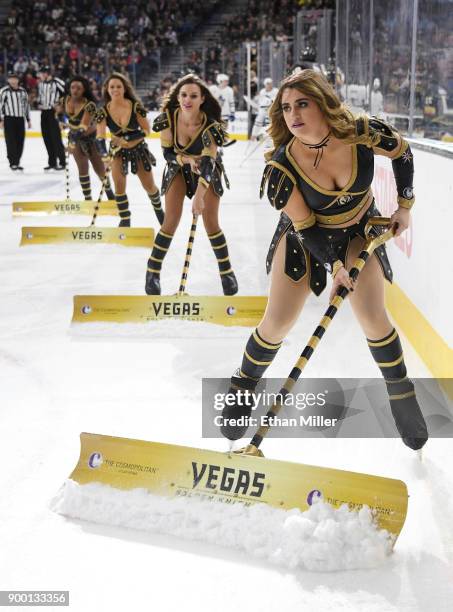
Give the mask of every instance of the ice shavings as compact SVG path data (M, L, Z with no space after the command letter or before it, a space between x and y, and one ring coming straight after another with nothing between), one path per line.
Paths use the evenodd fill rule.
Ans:
M365 507L358 512L350 511L346 505L336 509L320 500L304 512L294 509L288 511L261 504L246 506L240 503L230 504L185 497L166 498L155 495L144 489L122 491L107 485L96 483L82 485L68 479L52 503L53 510L69 517L105 524L180 537L186 540L199 541L234 549L291 570L331 571L370 568L383 564L392 550L392 537L387 531L378 529L374 523L370 510Z

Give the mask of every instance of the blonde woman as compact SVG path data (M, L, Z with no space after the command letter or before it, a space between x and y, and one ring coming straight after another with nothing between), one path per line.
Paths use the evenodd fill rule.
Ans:
M120 226L129 227L131 223L131 216L128 199L126 192L126 181L130 166L132 173L137 175L149 197L159 223L162 224L164 216L161 204L160 195L153 176L152 167L156 162L145 141L145 137L150 131L150 127L145 109L139 100L128 78L121 74L114 72L105 81L103 87L104 106L97 111L97 133L96 144L104 162L110 158L106 146L106 128L108 127L112 135L111 142L111 152L113 156L111 163L112 176L115 188L115 196L120 217Z
M266 259L269 272L272 268L269 301L262 321L248 340L241 367L232 378L232 391L239 397L243 390L254 390L257 383L277 354L283 340L299 316L310 291L319 296L326 286L327 274L332 274L333 280L330 299L342 285L349 290L351 305L366 338L372 355L382 373L387 385L392 413L403 442L413 449L422 448L428 437L426 425L415 396L413 384L407 377L400 340L388 316L384 303L384 279L392 282L392 272L384 246L379 248L367 263L356 283L350 279L348 271L364 244L364 229L369 217L378 215L371 187L374 169L374 155L382 155L391 159L398 193L398 207L391 219L399 236L409 225L410 209L413 203L413 159L409 145L393 128L378 119L364 117L354 118L322 75L311 70L304 70L284 80L270 109L271 126L269 130L274 146L264 172L261 190L262 196L267 184L267 195L272 206L282 213ZM242 396L238 404L225 408L222 432L228 439L238 439L245 434L246 428L229 425L228 419L251 415L251 409Z

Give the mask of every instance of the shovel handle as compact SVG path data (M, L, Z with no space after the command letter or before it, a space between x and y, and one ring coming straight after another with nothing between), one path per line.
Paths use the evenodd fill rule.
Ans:
M183 267L179 289L176 295L185 295L185 287L186 285L192 252L193 245L197 226L198 216L194 214L192 218L192 224L190 230L185 259Z

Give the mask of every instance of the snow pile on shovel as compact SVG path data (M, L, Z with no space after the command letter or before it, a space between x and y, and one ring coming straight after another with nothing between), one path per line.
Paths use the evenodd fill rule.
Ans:
M303 569L314 571L329 571L375 567L383 563L392 550L392 537L387 531L378 529L373 522L371 512L365 507L358 512L350 511L345 504L338 510L320 500L303 513L297 508L289 511L260 504L245 506L241 503L229 504L185 497L165 498L152 494L144 489L121 491L110 486L96 483L81 485L68 479L51 505L54 511L67 516L94 522L177 536L188 540L205 542L242 551L290 570Z

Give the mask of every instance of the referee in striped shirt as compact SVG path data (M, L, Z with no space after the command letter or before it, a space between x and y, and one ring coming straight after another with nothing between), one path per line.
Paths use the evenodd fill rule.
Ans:
M8 158L11 170L24 170L20 163L21 157L23 152L25 135L25 121L27 121L28 127L31 128L30 115L30 109L28 95L25 89L19 86L19 76L12 72L8 74L8 85L0 89L0 128L3 123L3 126Z
M40 82L38 88L38 101L41 111L41 131L48 155L48 166L43 170L62 170L65 166L65 154L58 122L55 116L55 112L54 107L65 92L65 86L63 81L51 75L51 70L49 66L43 66L40 71ZM59 165L57 163L58 159Z

